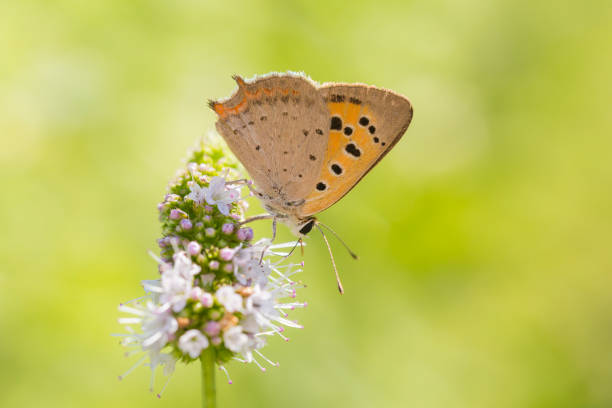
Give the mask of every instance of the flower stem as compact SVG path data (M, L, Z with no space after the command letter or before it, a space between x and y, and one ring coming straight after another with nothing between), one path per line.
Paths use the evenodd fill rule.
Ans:
M202 351L200 358L201 362L202 380L202 408L215 408L216 406L215 368L215 351L213 347L208 347Z

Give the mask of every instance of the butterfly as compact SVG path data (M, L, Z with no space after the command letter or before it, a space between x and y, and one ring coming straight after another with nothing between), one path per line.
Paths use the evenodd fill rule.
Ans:
M392 91L362 84L332 83L318 84L302 74L294 73L272 73L247 80L234 76L239 88L227 99L208 102L218 116L216 127L231 150L246 169L254 183L253 191L268 212L267 217L285 223L300 238L309 233L318 223L315 215L328 208L345 196L394 146L407 130L413 115L413 108L408 99Z

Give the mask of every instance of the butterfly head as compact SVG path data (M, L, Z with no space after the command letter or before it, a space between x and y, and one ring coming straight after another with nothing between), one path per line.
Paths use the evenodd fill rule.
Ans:
M299 218L291 219L287 223L291 230L297 237L302 238L309 234L316 224L318 220L314 217L308 217L306 218Z

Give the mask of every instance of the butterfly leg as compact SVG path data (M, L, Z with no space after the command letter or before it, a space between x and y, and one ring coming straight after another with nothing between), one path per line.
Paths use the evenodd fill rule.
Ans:
M251 180L243 179L240 179L236 180L228 181L224 184L229 185L238 184L242 184L246 185L250 188L251 184L252 184Z
M292 248L286 255L282 256L282 260L284 261L287 258L292 255L295 250L298 246L302 246L302 250L303 248L303 240L304 239L300 238L296 241L296 243ZM302 254L303 256L303 251Z
M272 228L272 236L271 241L272 243L275 239L277 230L277 217L275 216L273 217Z
M277 217L273 215L269 214L262 214L248 218L245 220L239 223L239 226L249 223L253 221L261 220L266 219L271 219L273 220L272 225L272 234L271 243L275 240L277 228Z
M261 256L259 263L261 265L263 261L263 257L265 253L270 247L276 236L276 230L277 220L276 216L271 216L273 221L272 224L272 237L270 241L270 244L266 245L263 250Z
M237 179L239 180L235 180L227 182L226 181L226 185L230 185L234 184L241 185L246 185L250 192L252 196L253 196L257 195L261 197L262 195L260 192L258 195L258 191L253 187L253 181L248 179Z
M258 215L248 218L238 224L241 226L254 221L268 219L273 219L276 217L272 215L265 213L266 214L262 214Z

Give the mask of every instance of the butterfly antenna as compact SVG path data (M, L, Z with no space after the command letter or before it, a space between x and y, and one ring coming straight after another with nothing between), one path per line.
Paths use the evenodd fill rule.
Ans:
M320 225L324 227L330 231L341 243L349 253L352 258L356 260L358 259L358 257L348 246L334 230L330 227L324 224L319 221L317 221L317 225Z
M344 290L341 282L335 262L331 248L331 247L323 231L319 226L318 223L314 225L319 229L327 246L330 256L334 270L337 282L338 289L340 293L340 294L344 294Z

